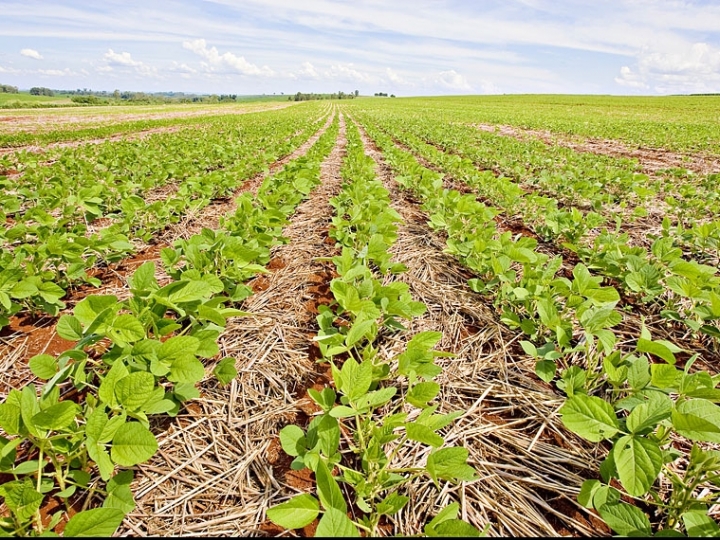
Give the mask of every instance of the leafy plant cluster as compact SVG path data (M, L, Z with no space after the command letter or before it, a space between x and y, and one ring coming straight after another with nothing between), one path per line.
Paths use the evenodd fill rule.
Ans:
M18 535L50 535L66 514L71 517L64 527L64 535L110 536L135 505L130 487L134 474L121 470L149 460L157 451L158 443L150 428L152 418L159 415L176 416L185 401L199 397L196 384L205 377L205 361L220 354L217 342L229 317L246 315L232 306L251 292L243 282L263 271L268 257L257 252L252 264L242 264L239 259L251 250L247 245L268 246L283 241L277 215L286 217L319 181L319 164L328 153L337 134L337 120L311 149L307 158L299 158L266 182L253 205L256 211L239 236L207 230L185 244L180 241L178 252L168 248L162 255L173 280L165 286L158 285L153 262L142 264L128 280L131 297L121 302L116 296L90 295L75 306L72 315L61 316L55 329L62 338L75 342L74 347L55 358L44 354L30 359L31 372L47 383L12 391L0 405L0 426L8 437L0 437L0 473L14 477L0 487L0 494L10 514L0 520L0 532ZM226 358L217 363L213 372L222 384L236 376L235 359ZM50 496L61 501L65 506L44 520L40 509ZM220 249L203 251L197 242L212 237L226 242ZM86 510L96 497L102 498L101 506ZM210 251L216 264L201 263ZM226 226L241 219L229 215ZM275 217L261 219L262 211ZM246 245L231 244L235 238Z
M716 253L715 237L719 231L713 224L695 225L686 236L702 235L695 241L685 238L678 239L677 226L674 231L668 219L664 220L662 233L654 238L650 249L630 244L629 234L620 232L621 219L617 215L614 229L603 228L599 234L593 233L608 222L602 215L594 212L582 212L575 208L558 208L557 200L534 194L526 194L514 183L503 177L497 178L490 172L479 172L472 161L455 155L448 155L412 136L399 134L400 139L410 144L422 155L455 177L461 179L488 200L499 206L491 211L510 215L519 214L524 222L529 224L540 237L557 241L564 247L574 252L586 266L617 283L625 295L642 304L649 306L657 304L661 307L663 317L686 324L693 332L701 332L716 341L720 336L717 324L720 319L720 276L716 266L707 265L685 255L681 249L683 245L708 246ZM568 191L575 191L575 185L568 179ZM453 142L454 146L461 146L466 143ZM599 197L595 202L601 206L603 202ZM393 135L402 130L393 129Z
M236 209L234 213L221 217L219 230L206 229L188 239L177 240L172 248L162 249L161 256L168 273L175 278L190 269L215 274L222 284L224 293L235 303L248 297L253 292L245 283L248 279L265 270L264 266L269 262L271 247L287 242L281 233L298 206L320 182L320 168L323 161L329 154L337 138L339 125L336 117L332 124L304 156L291 161L277 174L267 177L258 189L256 195L246 192L236 198Z
M273 122L240 124L223 136L227 139L208 137L202 145L178 133L157 138L158 148L153 150L146 142L102 145L97 158L91 158L87 149L77 150L62 157L61 173L37 166L33 175L23 174L18 190L6 190L0 198L18 211L14 225L0 232L0 236L5 242L0 253L0 327L7 325L10 316L23 310L37 311L55 315L66 306L62 300L68 288L79 281L99 286L99 280L89 276L87 271L94 266L118 261L134 251L133 239L151 240L153 235L188 212L200 210L214 199L227 196L246 178L258 172L282 155L291 152L317 128L317 122L310 123L307 117L299 124L304 128L298 131L298 118L276 118ZM143 198L149 190L182 177L175 193L160 201L148 202ZM88 222L100 217L109 218L113 223L92 234L88 234ZM36 193L35 205L21 212L21 194ZM0 177L0 184L9 185L17 180ZM177 153L188 155L180 159L167 159ZM34 193L29 184L43 187ZM198 165L204 170L215 169L198 174ZM210 150L217 147L216 156Z
M720 529L708 513L710 507L720 501L720 452L707 449L707 443L720 443L720 388L720 378L703 371L690 372L696 356L691 357L682 371L676 367L676 353L685 352L666 340L655 340L644 327L633 349L623 351L613 329L623 318L615 309L620 297L614 287L602 286L602 278L593 276L582 263L575 266L572 279L557 276L561 261L537 253L531 240L498 233L493 225L494 212L469 195L442 188L442 175L421 166L412 155L397 148L391 138L369 124L365 127L384 151L387 161L397 173L396 181L420 197L432 227L447 233L447 250L481 277L470 280L472 290L493 296L507 326L518 328L531 339L520 342L526 353L536 359L536 373L546 382L556 381L557 387L569 397L559 412L566 427L589 441L610 443L610 449L600 471L601 480L589 480L583 485L578 502L597 511L612 529L622 535L651 535L652 527L647 515L634 503L654 506L658 536L720 535ZM582 367L567 361L573 357L583 359ZM557 365L567 364L558 374Z
M423 314L427 308L422 303L413 301L407 285L398 281L384 282L383 276L404 272L405 266L393 262L387 250L395 242L400 217L389 205L389 194L375 176L373 160L365 155L357 128L351 123L347 130L347 154L342 167L343 184L341 193L329 201L335 209L330 235L342 249L341 255L332 258L339 276L329 283L335 300L329 305L319 307L317 341L322 354L321 362L330 362L333 384L320 391L311 389L307 392L320 409L305 430L294 424L281 429L280 438L284 451L294 458L292 469L310 469L315 475L317 496L305 493L267 510L268 519L288 529L302 528L320 517L316 532L317 536L375 536L385 518L400 514L411 499L406 494L416 480L427 475L439 486L439 481L474 481L476 473L467 463L468 451L461 447L447 447L439 431L461 415L461 411L440 414L434 401L440 393L440 385L434 380L442 371L434 359L449 354L433 349L442 336L436 332L423 332L411 337L405 350L392 359L384 358L376 345L382 333L407 331L401 322ZM423 528L426 536L476 536L480 534L472 525L457 519L459 504L448 506ZM396 465L396 458L419 445L432 447L426 461L407 468ZM344 432L349 445L340 444Z

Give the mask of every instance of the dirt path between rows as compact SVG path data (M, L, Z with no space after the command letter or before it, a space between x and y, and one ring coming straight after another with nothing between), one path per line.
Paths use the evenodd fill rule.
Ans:
M595 535L609 530L574 501L582 481L592 475L597 462L589 448L565 430L555 412L562 402L549 387L534 375L534 368L522 353L512 332L499 323L497 314L467 287L467 280L471 274L443 251L446 240L427 226L428 216L418 209L419 203L407 192L401 191L377 146L360 130L367 153L376 161L378 173L393 201L392 206L405 219L398 231L398 240L390 250L395 259L409 268L399 279L409 284L415 300L423 301L429 307L426 315L414 321L408 334L428 330L443 332L439 348L456 354L456 358L444 359L444 371L439 382L443 388L443 410L467 410L465 416L452 427L445 440L467 447L470 452L470 461L480 475L480 480L442 494L429 481L413 494L412 518L399 519L397 534L417 534L416 523L423 517L433 515L441 505L458 499L463 506L463 517L479 527L491 522L492 535L521 536ZM554 463L550 470L546 465L549 459Z
M505 125L481 124L468 124L483 131L516 138L521 140L538 139L550 146L561 146L580 152L598 154L621 158L637 159L643 173L650 175L659 175L663 169L678 168L687 169L699 174L705 175L720 172L720 157L699 154L687 155L660 148L640 147L634 148L620 141L594 138L580 138L561 133L557 133L546 130L534 130Z
M327 201L340 191L340 167L345 149L344 122L341 118L340 133L334 149L321 168L321 184L297 210L283 233L291 242L273 250L269 274L259 276L249 283L255 292L242 306L251 316L230 320L221 340L222 357L235 357L240 376L223 389L210 378L203 383L203 397L190 404L187 412L160 437L160 453L148 464L142 466L135 492L138 508L126 520L119 534L176 536L185 535L237 536L278 534L279 530L265 522L265 510L299 491L308 490L313 483L307 472L289 470L289 462L276 441L279 429L289 423L302 421L312 410L304 397L306 387L320 385L328 380L314 363L312 338L317 331L314 320L318 305L330 301L328 284L332 276L332 264L314 261L314 257L335 256L334 242L328 240L327 233L333 211Z

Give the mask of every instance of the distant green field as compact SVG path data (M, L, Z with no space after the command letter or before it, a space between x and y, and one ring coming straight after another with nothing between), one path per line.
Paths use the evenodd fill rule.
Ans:
M412 108L441 108L445 114L455 115L461 121L508 125L580 136L622 140L633 145L659 147L683 151L705 151L717 155L720 144L718 129L720 122L720 96L615 96L593 95L497 95L491 96L428 97L410 98L388 102L385 106L402 108L405 104Z
M51 97L47 96L39 96L31 95L27 92L21 92L19 93L0 93L0 106L11 106L15 101L19 103L21 107L31 104L41 105L46 104L58 105L71 104L71 101L69 97L65 95L60 95Z

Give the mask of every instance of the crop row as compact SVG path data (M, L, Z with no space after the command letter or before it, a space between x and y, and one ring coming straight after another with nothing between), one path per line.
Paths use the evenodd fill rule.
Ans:
M86 273L93 266L117 261L135 250L132 240L149 241L156 232L177 221L187 212L200 210L212 200L230 195L244 180L261 171L280 156L291 152L319 126L307 119L281 118L275 121L254 123L217 140L209 136L205 145L185 137L167 136L160 151L143 153L148 144L131 143L119 145L113 144L96 160L88 158L73 160L71 154L67 163L77 163L86 170L82 175L72 173L46 178L53 172L40 169L36 183L40 187L44 179L50 185L37 190L47 195L35 201L35 206L22 213L12 227L4 230L5 243L0 254L0 327L8 325L8 317L24 309L55 315L64 305L62 299L68 286L76 282L86 282L97 286L100 282ZM153 186L161 185L180 177L175 193L162 200L148 202L141 196ZM223 152L224 160L196 162L211 152L212 147L244 135L232 147L232 153ZM102 216L111 223L91 234L86 223ZM97 181L98 170L107 170L108 162L115 159L114 170L106 172L104 181ZM166 158L177 153L187 155L174 163ZM129 152L113 157L120 148L130 148ZM163 168L152 164L167 160ZM177 167L170 173L164 167ZM58 220L54 216L59 212L63 215ZM303 129L297 132L298 123Z
M701 263L684 254L666 221L662 236L653 239L650 248L632 245L627 234L611 229L603 216L594 212L583 213L575 208L560 208L555 199L526 193L508 178L498 177L488 171L478 171L469 160L445 154L433 146L405 133L395 125L385 123L383 128L409 146L420 155L457 179L461 179L486 200L497 206L485 209L491 218L499 214L511 216L517 215L532 228L540 239L555 241L574 253L589 269L613 280L626 295L647 306L660 305L664 317L685 323L693 332L702 332L715 341L720 337L717 323L720 318L720 277L716 267ZM600 234L595 232L605 225Z
M519 330L528 338L520 343L527 354L535 359L537 375L547 382L555 381L558 389L568 396L560 412L565 426L590 442L608 441L612 446L600 470L601 480L586 480L579 497L580 504L595 509L618 534L651 534L651 524L647 516L628 500L656 506L657 527L673 535L683 529L691 535L704 531L720 532L714 521L707 515L710 506L717 501L720 476L720 452L706 449L706 443L720 443L720 392L717 388L720 378L703 371L690 371L697 355L690 357L683 370L676 367L678 347L667 341L654 339L645 327L629 342L614 331L623 319L618 291L614 287L601 285L604 278L593 276L585 265L578 263L567 277L559 275L564 260L538 252L535 239L499 232L493 219L498 212L478 201L475 196L444 188L441 174L421 166L411 154L398 148L390 137L369 122L364 122L365 129L381 148L400 185L421 199L431 227L446 235L447 250L476 275L468 286L494 303L506 325Z
M435 414L439 406L433 402L442 389L434 380L442 371L434 359L448 354L433 349L442 336L436 332L421 332L408 340L406 349L393 358L385 358L377 346L383 334L407 332L401 322L423 314L427 306L412 300L408 285L398 281L384 282L385 276L404 272L405 266L393 262L387 249L396 241L399 216L390 206L389 193L375 176L373 159L366 155L356 126L347 126L347 152L341 171L343 179L342 191L329 201L335 212L329 234L341 249L341 254L332 258L338 276L329 283L334 299L329 305L319 306L317 341L323 357L317 361L330 363L333 386L307 392L321 410L305 429L294 424L281 429L280 438L284 451L294 458L292 469L309 469L315 473L317 497L306 492L268 510L268 518L289 530L304 527L319 517L316 536L376 536L381 519L398 514L409 503L414 481L428 475L437 485L440 480L453 482L474 480L477 474L467 463L468 451L460 447L444 447L445 440L438 432L463 413ZM479 530L458 519L459 503L453 503L439 512L423 529L426 536L478 536ZM418 443L432 448L425 463L399 469L394 458ZM339 485L344 485L351 494L347 501ZM348 433L348 444L341 444L341 433Z
M163 251L163 261L174 280L162 287L156 282L154 262L145 262L128 280L131 297L123 301L112 295L90 295L75 306L72 315L62 315L55 330L62 338L76 342L74 347L56 357L44 354L30 359L31 371L46 383L11 391L0 407L0 426L10 438L0 437L0 472L14 478L0 486L0 494L10 514L0 520L0 530L7 534L22 535L48 533L69 516L64 535L111 536L135 504L130 486L134 474L128 469L153 457L159 445L150 429L150 419L162 415L176 416L185 401L199 396L196 384L206 376L202 359L211 359L219 353L217 342L228 318L244 314L231 306L248 294L236 294L244 281L264 270L269 246L282 242L282 226L299 203L319 180L320 164L333 146L337 133L337 120L304 156L289 163L280 173L265 180L255 198L244 194L239 211L224 218L222 230L206 231ZM223 384L236 376L235 359L226 358L217 363L213 372ZM40 507L51 498L61 501L62 509L44 518ZM77 512L99 495L101 506ZM198 244L211 236L213 241L207 248Z

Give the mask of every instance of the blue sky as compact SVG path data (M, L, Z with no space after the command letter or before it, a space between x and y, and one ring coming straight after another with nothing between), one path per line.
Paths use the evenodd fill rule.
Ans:
M27 88L34 86L112 90L174 91L240 94L351 91L421 95L519 93L657 94L720 92L720 1L626 0L352 0L126 0L80 1L0 0L0 82Z

